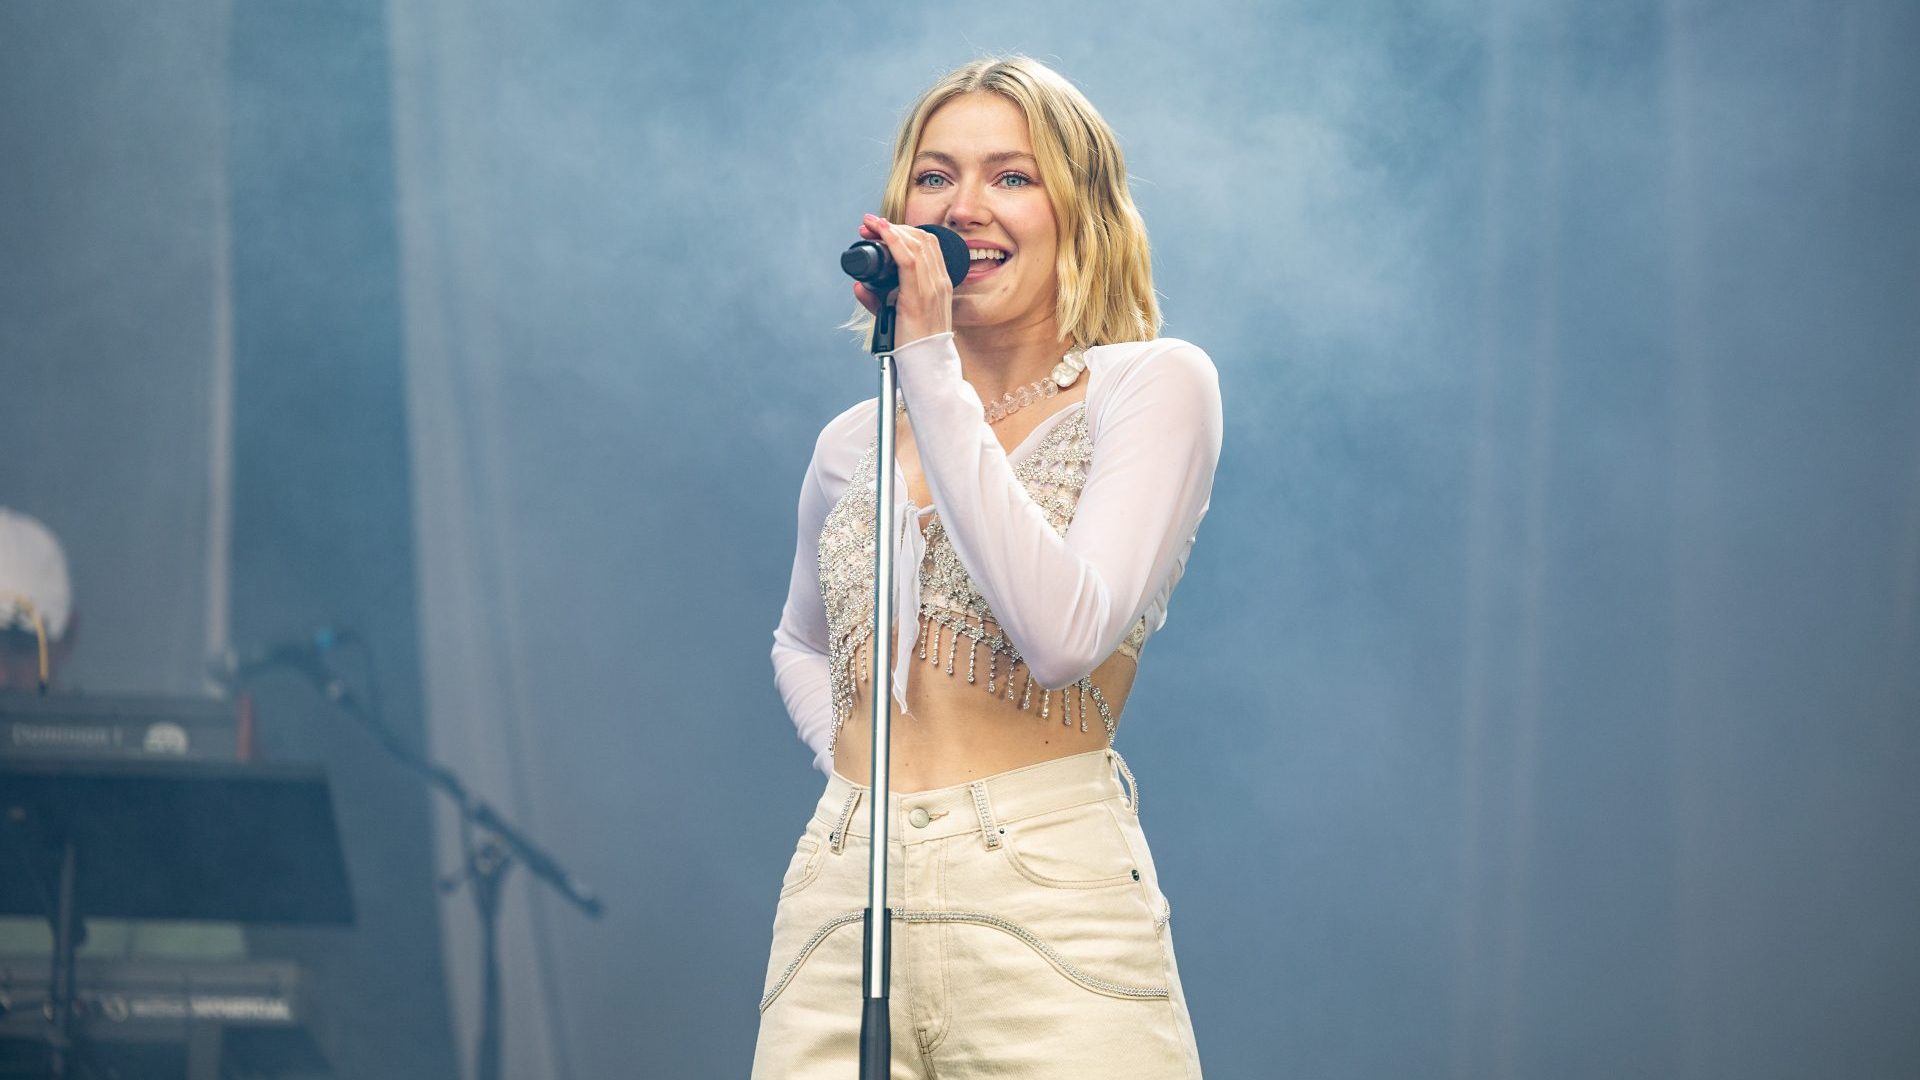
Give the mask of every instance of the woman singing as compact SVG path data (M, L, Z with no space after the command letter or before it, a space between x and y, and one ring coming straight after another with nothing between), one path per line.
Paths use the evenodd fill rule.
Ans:
M891 994L893 1075L934 1078L1198 1078L1201 1070L1170 937L1169 912L1140 823L1138 790L1112 742L1146 641L1161 625L1209 497L1222 435L1216 370L1202 349L1158 334L1146 232L1130 197L1122 155L1112 130L1077 89L1045 65L1020 57L974 62L944 77L916 102L899 131L881 216L867 215L860 235L887 245L900 269L897 316L899 504L888 886L894 922ZM829 779L782 880L753 1073L756 1080L843 1080L856 1074L869 790L846 778L870 775L869 714L876 402L868 399L824 427L802 486L793 577L772 653L777 683L799 733ZM964 282L952 287L936 241L916 225L943 224L966 239L974 262ZM880 299L858 284L854 297L871 312Z

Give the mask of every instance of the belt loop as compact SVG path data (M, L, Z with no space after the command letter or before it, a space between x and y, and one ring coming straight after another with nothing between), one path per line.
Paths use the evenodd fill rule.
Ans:
M976 781L969 784L986 849L991 850L997 849L1001 843L1001 834L994 822L984 781Z
M1136 781L1124 759L1117 750L1109 747L1107 752L1110 756L1111 763L1116 766L1126 788L1128 804L1137 817L1139 813L1139 799Z
M849 793L843 804L836 824L829 838L831 851L837 855L843 851L850 822L861 792L860 788L854 788Z

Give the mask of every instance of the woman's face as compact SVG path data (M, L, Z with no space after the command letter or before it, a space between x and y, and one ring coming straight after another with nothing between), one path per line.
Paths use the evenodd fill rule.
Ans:
M904 224L943 224L959 233L976 253L969 276L954 290L953 314L955 327L1044 325L1054 317L1058 290L1056 221L1047 192L1042 188L1025 118L1018 106L998 93L975 92L958 95L938 108L926 121L912 167Z

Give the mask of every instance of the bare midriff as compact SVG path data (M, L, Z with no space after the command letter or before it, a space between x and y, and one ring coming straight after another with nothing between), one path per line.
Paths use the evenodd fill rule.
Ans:
M964 783L999 772L1106 747L1109 731L1090 700L1082 717L1075 688L1066 691L1075 701L1070 710L1061 708L1062 696L1056 689L1045 717L1041 717L1040 686L1036 682L1029 707L1022 710L1018 692L1013 700L986 691L984 673L970 683L965 676L965 646L955 674L946 674L945 664L912 657L904 712L896 699L892 707L889 788L896 792L921 791ZM857 651L855 665L860 674L853 708L841 729L835 746L834 771L859 785L870 783L872 694L870 650L864 645ZM1023 410L994 429L1010 452L1047 419L1085 397L1084 381L1046 402L1051 407ZM1116 651L1090 674L1117 724L1138 666L1132 657ZM910 502L919 507L932 503L909 422L902 420L897 429L897 451ZM1011 678L1015 687L1024 687L1028 672L1024 664L1014 665L1010 674L1002 661L996 682Z
M907 688L907 711L893 702L889 786L895 792L921 791L965 783L988 775L1107 746L1108 733L1096 710L1089 703L1083 732L1079 713L1061 708L1061 695L1055 692L1047 717L1040 716L1038 683L1029 709L966 681L964 674L946 675L944 667L915 657ZM857 653L861 673L854 708L841 729L835 749L834 771L861 786L870 783L872 683L865 678L872 660L865 645ZM1116 652L1091 674L1117 722L1137 669L1133 658ZM1013 667L1014 686L1024 685L1027 672L1024 664Z

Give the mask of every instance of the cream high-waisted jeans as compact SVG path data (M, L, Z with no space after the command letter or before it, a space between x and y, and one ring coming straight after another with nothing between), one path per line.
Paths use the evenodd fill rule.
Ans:
M1136 788L1119 754L1107 748L1005 772L969 784L891 797L888 889L893 915L891 1080L969 1080L989 1077L1028 1080L1198 1080L1202 1074L1170 937L1168 908L1138 818ZM861 1006L861 947L867 883L869 791L835 774L798 843L783 880L761 1010L752 1080L851 1080L856 1077Z

